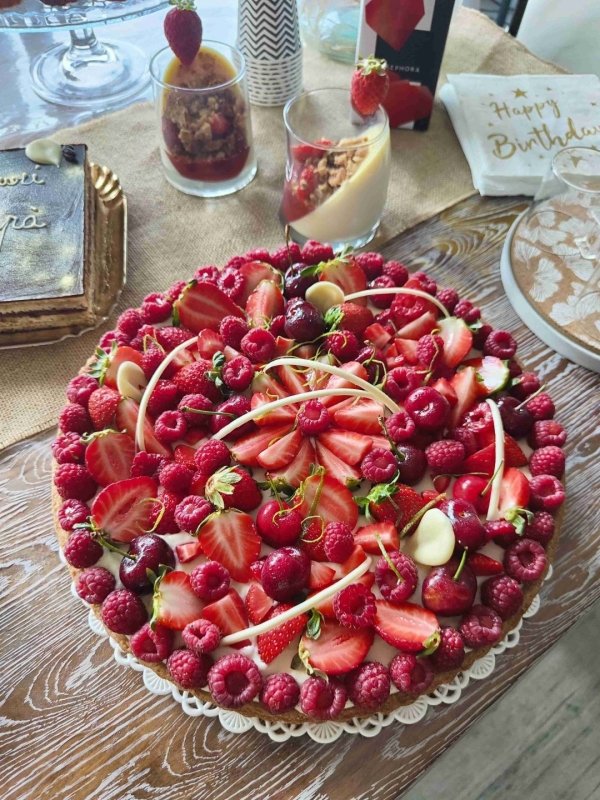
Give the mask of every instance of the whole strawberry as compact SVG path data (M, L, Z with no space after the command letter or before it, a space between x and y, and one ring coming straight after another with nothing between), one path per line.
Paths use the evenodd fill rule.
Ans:
M351 101L355 110L363 116L370 116L375 113L387 95L389 80L387 69L387 64L386 60L371 57L364 59L360 59L352 76L351 85Z
M190 65L194 60L200 47L202 39L202 24L199 16L196 11L193 0L169 0L174 7L166 15L164 21L164 32L169 45L176 56L184 65Z

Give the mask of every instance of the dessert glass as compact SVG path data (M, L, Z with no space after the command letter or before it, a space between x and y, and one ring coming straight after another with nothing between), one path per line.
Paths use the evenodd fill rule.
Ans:
M335 247L360 247L370 241L376 233L386 201L390 168L390 135L387 115L381 107L371 117L363 117L352 109L350 92L344 89L319 89L298 95L287 103L284 110L288 149L285 180L280 215L284 224L289 225L292 238L301 243L309 239L329 242Z
M204 41L195 60L188 66L182 64L167 46L152 58L150 65L160 136L160 154L166 179L176 188L185 193L202 197L216 197L234 193L247 185L255 176L257 167L253 146L250 111L247 93L244 58L237 49L221 42Z

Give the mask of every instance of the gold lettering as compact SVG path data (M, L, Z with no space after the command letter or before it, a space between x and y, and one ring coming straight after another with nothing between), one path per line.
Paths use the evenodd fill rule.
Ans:
M494 133L489 135L488 138L494 142L493 155L500 159L508 159L512 157L516 151L516 146L511 142L505 134L498 134Z

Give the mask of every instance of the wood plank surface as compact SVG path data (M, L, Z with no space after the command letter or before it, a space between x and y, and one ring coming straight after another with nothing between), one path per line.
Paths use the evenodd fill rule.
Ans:
M3 800L246 800L389 800L400 797L408 786L542 655L600 597L600 474L597 468L599 402L597 376L569 363L548 349L520 323L503 293L499 277L499 255L508 227L522 206L513 201L475 198L400 236L382 249L387 257L403 260L415 269L425 269L442 284L451 285L483 308L485 318L496 327L506 327L518 336L521 360L545 380L557 405L557 417L569 428L567 512L552 579L543 586L541 612L524 624L520 646L499 657L493 677L470 686L457 704L429 711L423 722L410 727L390 726L374 739L344 736L332 746L321 746L305 738L276 745L257 732L239 736L225 732L217 721L187 718L171 699L152 696L144 688L139 674L114 664L109 645L88 631L83 607L69 595L69 575L59 563L49 511L50 433L22 443L0 455L0 782ZM475 794L471 797L525 797L527 793L528 772L524 766L512 795Z

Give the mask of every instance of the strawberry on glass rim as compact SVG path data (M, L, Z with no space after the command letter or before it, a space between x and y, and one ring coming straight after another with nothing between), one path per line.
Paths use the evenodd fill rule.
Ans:
M352 717L393 710L442 682L516 626L548 568L562 502L565 434L546 391L530 372L521 377L514 338L481 323L479 309L425 274L374 253L335 253L333 247L311 240L302 247L289 243L272 254L261 247L230 260L223 270L200 266L191 282L180 282L121 315L86 368L70 382L53 449L57 529L67 563L76 571L78 596L92 604L111 634L126 637L134 656L150 668L160 668L180 688L226 708L300 722ZM310 148L297 157L311 158Z

